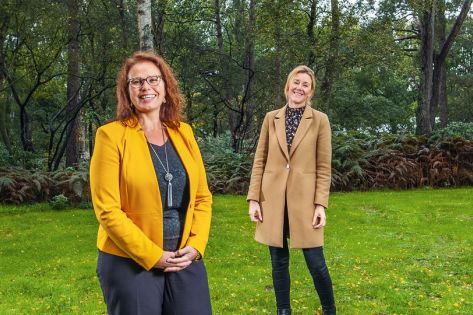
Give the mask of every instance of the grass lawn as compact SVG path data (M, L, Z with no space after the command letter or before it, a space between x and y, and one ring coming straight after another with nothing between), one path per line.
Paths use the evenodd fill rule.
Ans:
M326 231L325 255L331 272L339 314L473 314L473 194L471 188L456 189L341 193L332 194ZM0 314L106 314L95 272L96 255L95 240L97 225L92 210L76 210L54 211L45 204L24 206L0 206ZM215 196L214 211L211 237L205 259L208 271L214 314L275 314L268 249L252 240L254 228L247 218L247 207L243 196ZM294 314L314 314L321 309L300 249L291 250L292 299Z

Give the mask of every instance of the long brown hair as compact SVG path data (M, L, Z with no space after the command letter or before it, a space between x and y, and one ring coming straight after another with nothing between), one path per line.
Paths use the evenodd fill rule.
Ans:
M117 105L116 120L120 121L125 124L135 126L138 122L136 110L132 105L129 93L127 80L129 71L134 65L143 62L151 62L157 66L161 73L162 79L165 83L165 89L166 93L165 100L166 102L161 105L160 116L162 123L171 128L177 128L182 120L182 112L185 102L185 100L180 90L175 76L170 66L165 62L163 58L156 54L151 52L143 52L139 51L134 53L131 57L127 58L121 68L116 81L116 89Z

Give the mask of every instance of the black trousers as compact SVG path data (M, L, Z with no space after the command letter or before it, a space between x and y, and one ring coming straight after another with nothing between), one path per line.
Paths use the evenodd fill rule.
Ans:
M314 285L319 297L322 307L325 312L331 311L335 311L335 304L332 284L330 276L323 253L323 247L302 249L306 263L313 280ZM278 309L290 309L290 284L289 261L289 251L286 237L282 248L269 246L272 265L272 274L277 306Z
M287 207L286 205L283 232L283 248L269 246L269 250L272 264L272 272L273 284L275 292L277 307L279 309L290 309L290 284L289 261L289 250L287 240L289 233L289 224ZM323 247L317 247L313 248L304 248L303 252L306 263L313 280L314 285L319 297L323 311L335 315L335 304L332 284L330 276L323 253Z
M212 314L206 270L203 261L195 261L186 268L178 272L172 272L166 273L159 269L146 270L131 259L113 255L99 251L97 267L97 273L109 315L185 315L189 314L202 315Z

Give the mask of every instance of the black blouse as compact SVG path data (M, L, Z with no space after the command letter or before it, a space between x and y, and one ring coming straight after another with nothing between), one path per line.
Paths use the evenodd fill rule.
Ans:
M150 148L150 152L158 181L163 209L163 215L164 249L168 251L175 251L178 247L181 239L186 212L189 200L189 190L186 170L185 169L171 141L169 139L161 146L149 143ZM166 146L169 170L173 177L171 181L172 185L172 206L170 207L167 202L168 190L168 182L165 178L166 171L161 164L162 162L167 168L165 146ZM161 163L157 158L156 153L160 157Z
M288 149L288 152L290 152L293 140L300 122L300 121L305 110L305 105L304 107L296 108L292 108L288 106L286 108L285 123L286 137Z

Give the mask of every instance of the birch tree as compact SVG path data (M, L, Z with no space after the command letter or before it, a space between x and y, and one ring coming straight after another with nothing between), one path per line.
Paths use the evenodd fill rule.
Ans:
M150 51L154 49L153 44L152 26L151 9L151 0L137 0L137 15L138 27L140 43L140 50L145 51Z

